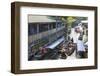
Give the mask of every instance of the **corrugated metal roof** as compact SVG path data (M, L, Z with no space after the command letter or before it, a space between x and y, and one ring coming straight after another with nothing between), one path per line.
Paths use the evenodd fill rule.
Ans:
M29 15L28 18L28 22L31 23L44 22L56 22L56 20L51 19L47 16L41 16Z

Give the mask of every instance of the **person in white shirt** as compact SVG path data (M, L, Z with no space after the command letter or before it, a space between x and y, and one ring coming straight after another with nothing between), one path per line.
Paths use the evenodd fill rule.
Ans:
M77 43L77 41L80 35L80 33L75 32L75 29L77 28L72 28L71 30L70 39L73 39L73 43Z
M85 54L84 56L85 52L85 49L84 44L82 40L82 37L80 36L77 42L77 54L78 54L80 58L85 58Z

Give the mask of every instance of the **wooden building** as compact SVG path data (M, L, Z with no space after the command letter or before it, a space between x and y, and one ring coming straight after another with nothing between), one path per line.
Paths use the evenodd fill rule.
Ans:
M39 49L39 47L47 47L52 49L54 48L61 43L64 39L64 33L65 27L63 23L60 19L55 19L55 16L54 18L49 16L41 16L29 15L28 18L28 53L29 57L34 54L34 52L38 51ZM53 48L51 47L52 45L53 47Z

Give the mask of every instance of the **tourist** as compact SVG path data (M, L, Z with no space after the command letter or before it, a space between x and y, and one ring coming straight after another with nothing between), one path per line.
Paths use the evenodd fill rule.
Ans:
M80 36L77 42L77 53L79 56L79 58L85 58L85 49L84 44L82 40L82 37Z

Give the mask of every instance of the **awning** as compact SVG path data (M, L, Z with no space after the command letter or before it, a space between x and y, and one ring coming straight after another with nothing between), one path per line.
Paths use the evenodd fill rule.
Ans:
M57 47L57 45L58 45L62 42L64 41L64 37L63 37L59 39L50 45L45 48L55 49L53 48Z
M88 23L88 20L83 20L80 22L84 23Z

